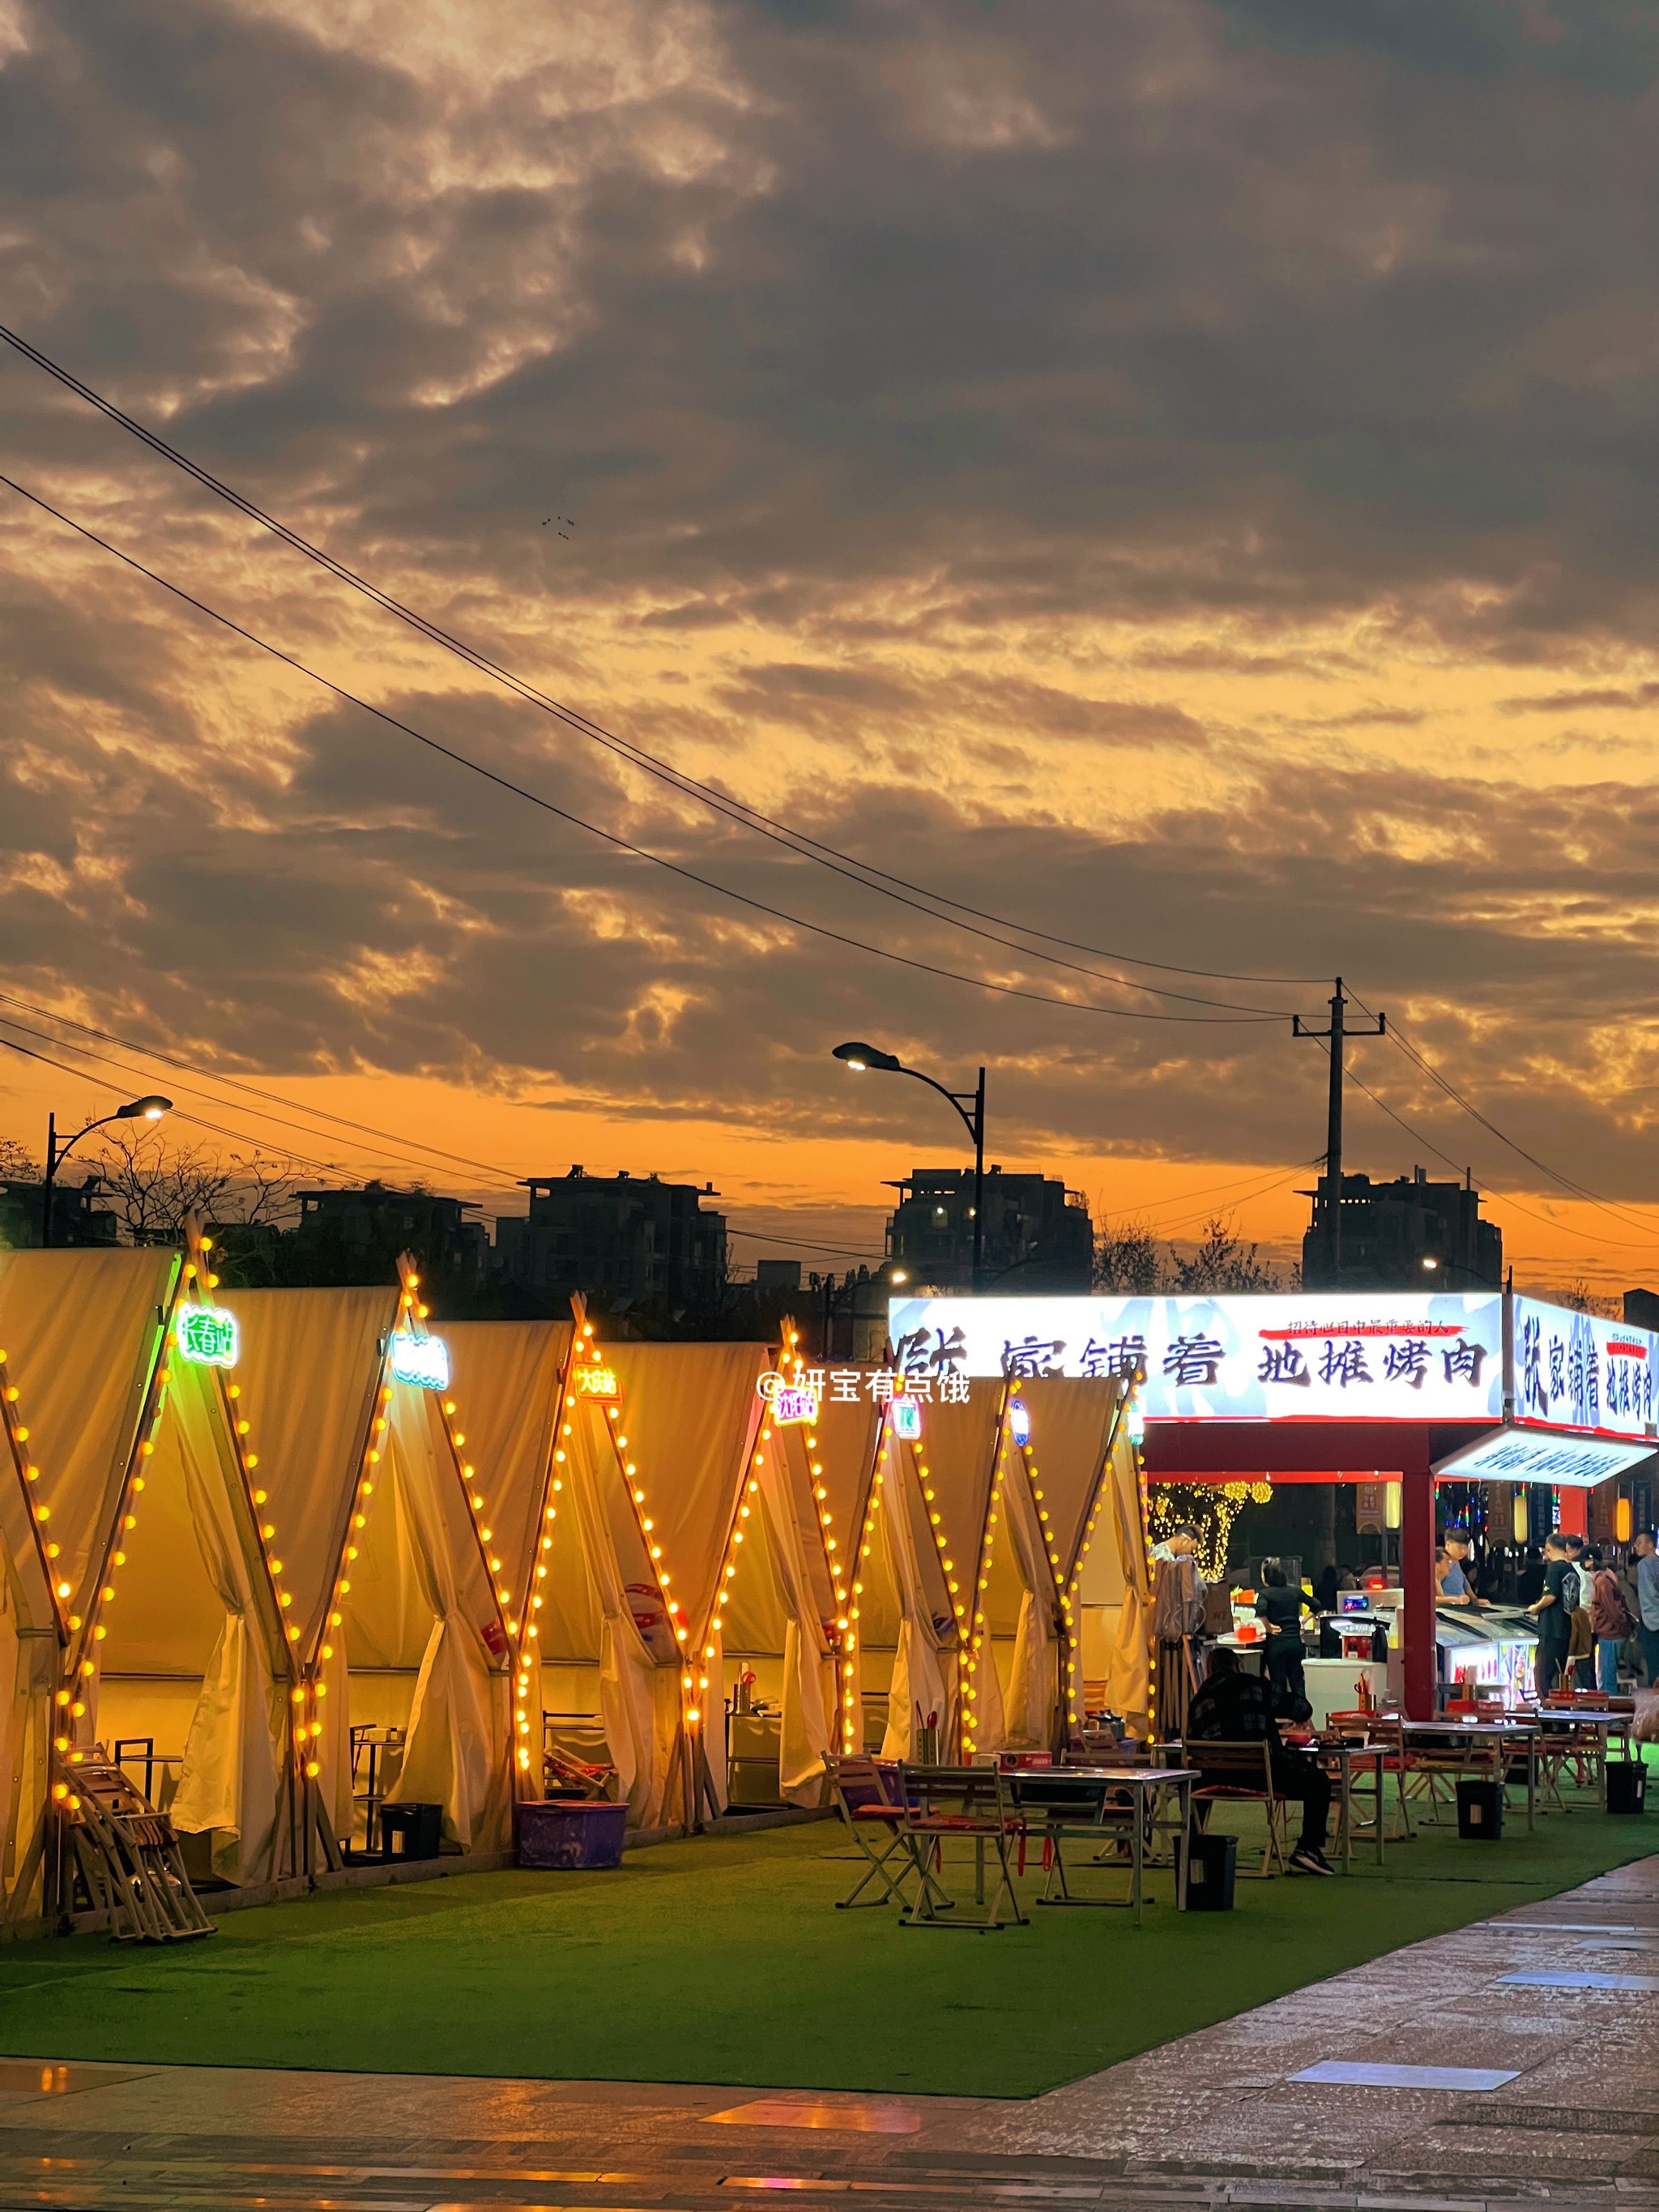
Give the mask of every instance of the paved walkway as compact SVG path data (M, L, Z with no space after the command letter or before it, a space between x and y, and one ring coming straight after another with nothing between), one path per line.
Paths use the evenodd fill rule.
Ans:
M25 2206L101 2212L111 2207L378 2212L708 2212L786 2194L791 2204L896 2212L1248 2206L1349 2208L1358 2212L1482 2212L1487 2205L1659 2207L1659 1856L1613 1872L1567 1894L1410 1948L1037 2099L1018 2101L759 2094L732 2089L0 2062L0 2212ZM1399 2075L1401 2067L1458 2070L1444 2078Z

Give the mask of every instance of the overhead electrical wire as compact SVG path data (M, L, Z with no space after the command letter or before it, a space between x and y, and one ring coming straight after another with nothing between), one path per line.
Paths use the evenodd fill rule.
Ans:
M1603 1199L1512 1139L1454 1085L1391 1020L1387 1033L1407 1060L1483 1129L1543 1175L1559 1184L1568 1193L1625 1224L1656 1233L1640 1218ZM1350 994L1364 1012L1372 1012L1356 994Z
M491 1176L520 1180L503 1166L452 1152L269 1091L240 1079L204 1068L172 1051L134 1040L36 1005L0 988L0 1007L9 1006L77 1033L119 1048L168 1068L197 1076L301 1115L374 1140L392 1152L401 1152L410 1165L423 1164L413 1155L478 1170ZM256 1118L289 1127L300 1126L280 1115L250 1108ZM33 1035L29 1025L0 1012L0 1020ZM234 1103L215 1099L216 1104L234 1106Z
M410 607L297 532L124 410L15 331L0 324L0 338L63 386L206 489L387 614L616 757L733 822L867 889L957 928L1061 968L1076 966L951 917L965 915L1024 936L1130 966L1194 977L1294 988L1325 981L1322 978L1264 975L1217 970L1128 955L1060 936L975 907L856 858L695 777L549 695L483 652ZM1147 994L1229 1007L1232 1002L1194 999L1192 995L1085 969L1078 971Z
M1105 1006L1089 1000L1067 999L975 976L870 942L791 913L731 888L618 835L500 774L355 694L161 574L6 475L0 475L0 483L80 536L229 631L334 695L445 759L540 810L586 831L613 848L776 921L907 969L1006 998L1127 1020L1219 1026L1256 1026L1288 1018L1284 1013L1266 1010L1212 1015L1186 1015Z

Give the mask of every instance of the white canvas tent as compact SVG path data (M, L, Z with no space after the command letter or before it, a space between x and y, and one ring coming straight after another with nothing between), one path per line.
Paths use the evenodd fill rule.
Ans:
M772 1361L767 1346L729 1344L594 1344L583 1334L573 1365L567 1423L576 1498L584 1504L582 1566L590 1588L586 1620L577 1618L568 1571L557 1576L562 1652L605 1643L608 1667L589 1666L590 1698L608 1698L607 1739L620 1771L618 1733L626 1729L635 1769L629 1812L639 1825L691 1824L726 1802L725 1705L746 1659L730 1644L726 1620L741 1571L747 1608L743 1632L769 1648L745 1656L775 1661L781 1698L793 1711L790 1760L796 1790L817 1789L810 1770L827 1740L827 1718L812 1720L811 1686L823 1638L799 1527L789 1510L787 1486L759 1443L764 1408L757 1384ZM612 1398L595 1398L581 1371L588 1366L614 1387ZM552 1668L556 1652L544 1631L544 1668ZM748 1538L758 1518L752 1563ZM613 1610L621 1595L628 1620ZM566 1548L556 1536L555 1561Z
M27 1516L41 1540L64 1644L54 1729L59 1745L56 1791L70 1797L75 1768L99 1746L122 1762L185 1838L201 1838L196 1870L243 1882L266 1880L288 1863L282 1814L288 1767L288 1656L241 1461L227 1371L188 1358L177 1337L181 1321L211 1301L206 1250L194 1245L188 1261L169 1250L77 1249L0 1255L0 1300L17 1405L29 1408L11 1435L22 1448Z
M842 1368L837 1371L854 1379L836 1386L815 1384L816 1403L811 1420L787 1424L776 1431L781 1475L801 1538L805 1565L823 1630L826 1701L832 1739L840 1750L851 1753L865 1749L863 1651L854 1615L860 1532L865 1521L883 1434L883 1411L866 1380L880 1370ZM800 1359L790 1337L791 1353L781 1378L798 1384L814 1372ZM888 1682L884 1668L880 1686L884 1714Z
M19 1279L7 1267L10 1255L0 1255L0 1422L5 1430L5 1465L0 1468L0 1921L13 1922L40 1913L44 1905L44 1838L50 1793L56 1694L69 1636L66 1611L55 1599L42 1528L33 1515L38 1448L18 1377L25 1363L8 1350L16 1340L9 1324L22 1316L17 1299Z
M567 1497L563 1460L554 1463L564 1416L563 1377L574 1331L570 1322L490 1322L448 1323L442 1331L450 1359L451 1388L447 1396L463 1423L463 1467L473 1469L465 1488L480 1540L501 1563L495 1587L504 1591L514 1670L514 1770L520 1797L543 1796L544 1624L562 1506L568 1516L574 1503Z
M381 1759L375 1802L439 1803L445 1839L463 1851L501 1849L506 1838L510 1676L503 1618L464 1486L459 1440L466 1435L459 1399L394 1376L386 1358L393 1328L421 1333L413 1277L403 1288L270 1290L237 1293L232 1303L243 1329L242 1401L258 1452L257 1498L303 1680L298 1721L306 1740L305 1779L314 1787L307 1835L332 1861L341 1844L369 1842L366 1760L361 1760L354 1794L352 1729L395 1745Z

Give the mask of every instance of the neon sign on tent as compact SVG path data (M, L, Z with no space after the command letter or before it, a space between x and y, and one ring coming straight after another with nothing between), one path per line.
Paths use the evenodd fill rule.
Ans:
M239 1330L234 1315L223 1310L187 1304L179 1308L175 1323L175 1340L179 1355L189 1364L229 1368L235 1366L239 1353Z
M449 1387L450 1366L447 1346L441 1339L429 1335L421 1336L407 1330L394 1330L387 1339L387 1358L393 1380L422 1389L440 1391Z

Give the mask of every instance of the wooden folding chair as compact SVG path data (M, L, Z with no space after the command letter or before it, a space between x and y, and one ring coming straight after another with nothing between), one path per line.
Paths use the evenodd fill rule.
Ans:
M150 1942L179 1942L216 1932L191 1887L172 1822L155 1810L119 1768L98 1758L64 1770L70 1792L64 1802L76 1869L92 1908L108 1914L112 1940Z
M905 1902L902 1884L913 1868L902 1829L902 1816L894 1788L888 1787L894 1771L868 1755L824 1755L833 1801L849 1836L869 1864L849 1894L836 1901L837 1910ZM873 1883L880 1884L879 1893L866 1899L861 1893Z
M1228 1742L1205 1740L1188 1741L1183 1749L1182 1764L1198 1770L1201 1778L1192 1791L1194 1806L1226 1802L1261 1802L1266 1813L1267 1837L1259 1869L1238 1870L1255 1878L1271 1879L1276 1861L1279 1871L1287 1870L1290 1855L1289 1802L1279 1794L1273 1775L1271 1746L1266 1740Z
M1012 1807L1005 1778L994 1765L969 1768L936 1768L902 1765L899 1771L901 1832L919 1882L915 1900L901 1913L901 1924L966 1928L986 1933L1010 1923L1001 1917L1002 1902L1006 1898L1012 1924L1028 1924L1013 1887L1009 1849L1024 1832L1024 1823ZM945 1845L969 1842L974 1850L975 1914L963 1913L943 1884ZM988 1852L995 1855L997 1884L987 1904Z

